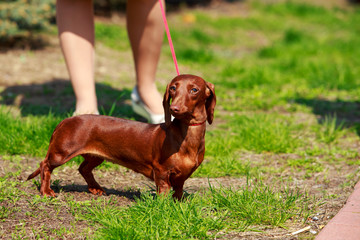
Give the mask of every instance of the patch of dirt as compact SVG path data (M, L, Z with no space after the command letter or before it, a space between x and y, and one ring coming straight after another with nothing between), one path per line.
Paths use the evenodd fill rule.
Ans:
M68 232L66 238L76 238L74 232L82 232L82 236L89 236L93 234L94 228L84 221L79 220L74 216L66 202L70 199L77 202L91 201L99 198L109 201L118 206L127 206L133 204L135 198L139 198L142 192L156 189L154 183L141 175L122 167L111 169L100 168L94 171L95 178L106 191L107 196L95 196L89 193L85 182L79 173L76 164L62 166L55 170L52 176L52 187L57 195L56 202L40 204L40 208L33 208L31 202L35 195L39 195L37 184L39 178L32 182L25 182L26 177L37 168L41 159L23 157L16 161L11 161L0 158L0 177L8 176L12 180L19 183L14 188L14 194L21 191L20 198L15 201L0 202L1 206L16 209L11 217L3 219L0 231L6 239L11 238L11 234L19 229L31 238L35 238L35 234L45 234L57 238L56 232L66 228ZM360 167L349 166L342 162L337 165L327 165L323 172L304 177L305 173L301 170L297 172L292 171L276 172L271 176L263 179L264 183L270 186L280 186L281 189L286 188L297 190L303 194L308 194L308 197L314 199L313 203L318 204L309 206L314 214L305 223L299 222L294 222L288 225L288 229L276 228L270 228L258 229L258 225L254 228L263 232L249 232L239 233L235 232L224 235L219 234L219 239L289 239L314 238L314 234L307 232L294 236L288 234L309 225L313 231L319 232L344 204L351 191L356 179L360 177ZM191 193L207 191L209 184L214 187L230 187L234 189L245 187L247 183L246 177L222 177L220 178L191 178L186 181L185 191ZM246 154L239 157L245 161L249 160L253 162L271 166L275 169L280 168L289 159L299 158L294 154L267 155L263 154ZM21 171L20 175L15 179L8 173ZM353 175L350 181L347 176Z

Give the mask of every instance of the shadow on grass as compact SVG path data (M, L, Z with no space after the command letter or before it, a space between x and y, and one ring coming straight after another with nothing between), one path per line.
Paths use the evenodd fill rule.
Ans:
M37 83L26 85L22 85L10 86L4 89L0 94L1 97L0 104L11 106L19 107L21 111L22 116L35 115L48 115L50 111L54 115L64 117L71 116L75 106L75 99L73 90L69 80L61 79L53 79L52 81L41 83ZM109 115L126 118L133 118L142 121L146 121L144 119L134 113L131 107L130 97L131 89L118 90L108 85L101 83L96 83L96 88L100 114Z
M343 124L348 127L355 127L358 134L360 137L360 101L352 101L336 100L332 101L324 99L318 98L309 99L307 98L296 98L295 103L301 104L312 108L313 113L320 117L318 121L319 123L323 123L327 117L336 117L338 125Z
M137 198L140 198L141 194L142 193L138 190L117 190L113 189L103 188L106 193L107 197L108 196L114 195L120 197L124 197L128 199L133 201ZM78 185L74 184L76 185L55 186L51 186L51 187L58 195L60 191L63 192L70 192L68 193L74 192L83 193L83 192L91 194L89 193L87 185Z

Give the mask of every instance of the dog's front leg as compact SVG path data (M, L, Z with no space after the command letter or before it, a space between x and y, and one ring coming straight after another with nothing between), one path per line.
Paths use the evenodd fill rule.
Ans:
M170 182L170 178L169 180L170 175L168 171L159 169L154 169L154 181L157 187L157 193L160 194L166 194L170 191L171 187Z
M178 200L180 201L182 199L183 195L183 188L184 182L180 182L178 183L177 183L172 186L174 191L173 198Z

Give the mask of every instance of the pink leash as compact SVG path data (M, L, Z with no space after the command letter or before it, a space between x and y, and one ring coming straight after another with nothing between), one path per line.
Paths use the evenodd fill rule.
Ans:
M169 44L172 55L172 56L175 66L178 77L180 75L179 71L176 57L174 48L171 37L169 29L167 22L166 15L162 4L162 0L159 0L160 7L162 12L162 15L165 26L167 37Z

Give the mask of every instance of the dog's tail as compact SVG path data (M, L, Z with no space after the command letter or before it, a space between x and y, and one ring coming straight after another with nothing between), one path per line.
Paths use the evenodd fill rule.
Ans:
M35 177L40 174L40 166L38 169L28 176L27 180L29 180Z

